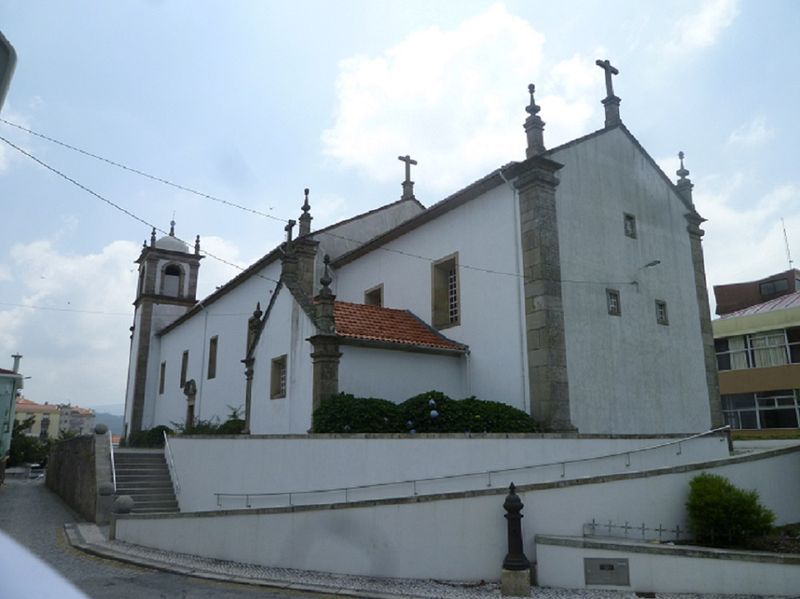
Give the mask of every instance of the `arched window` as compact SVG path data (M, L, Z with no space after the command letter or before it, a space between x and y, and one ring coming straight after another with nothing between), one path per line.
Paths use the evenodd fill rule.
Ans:
M182 294L183 272L180 266L173 264L169 264L164 269L162 273L161 288L161 294L172 297L178 297Z

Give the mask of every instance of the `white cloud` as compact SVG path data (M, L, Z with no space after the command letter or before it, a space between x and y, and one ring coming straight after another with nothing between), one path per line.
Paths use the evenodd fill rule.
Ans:
M536 81L542 60L544 37L521 18L509 14L499 3L448 31L433 28L416 32L378 56L356 56L341 62L337 84L338 102L334 125L323 133L324 152L342 167L360 169L375 181L402 181L402 167L396 157L408 153L420 161L411 176L438 191L452 191L466 181L513 159L524 159L525 138L522 126L526 116L527 83ZM548 96L544 85L537 92L537 102L544 108L540 114L547 124L546 141L551 147L556 139L567 140L575 130L581 131L593 109L573 94L587 86L587 73L575 57L556 66L561 94Z
M781 219L784 218L790 241L800 242L800 237L791 233L800 231L800 213L796 208L800 203L800 186L793 184L780 185L743 207L734 200L746 193L743 176L726 182L721 178L704 180L697 186L694 199L699 211L708 221L705 226L707 234L704 238L706 269L709 286L757 279L788 268Z
M5 171L17 160L24 157L16 150L4 142L0 141L0 174ZM8 101L3 108L2 117L7 120L27 128L30 128L29 120L21 113L15 111ZM28 139L14 140L10 133L16 130L5 124L0 124L0 134L25 150L30 150Z
M774 129L767 127L766 120L762 115L753 119L751 122L741 126L731 133L728 140L729 145L741 147L751 147L760 145L772 138L774 135Z
M683 53L708 47L714 45L726 28L730 26L738 15L738 0L707 0L699 4L700 8L696 12L686 15L679 19L675 25L669 40L665 45L665 49L674 53Z
M26 382L26 396L36 401L64 402L68 401L89 407L100 404L122 403L128 362L129 328L133 319L133 303L137 281L137 265L133 262L139 255L140 245L129 241L113 241L97 252L86 255L62 252L58 233L49 240L39 240L12 246L7 264L0 265L0 274L13 279L16 296L13 300L4 293L4 300L29 307L0 305L0 356L18 352L24 355L22 371L33 378ZM200 284L208 291L236 275L237 270L208 257L201 263ZM237 245L218 237L208 237L201 240L203 248L228 261L245 267L249 262L241 259Z

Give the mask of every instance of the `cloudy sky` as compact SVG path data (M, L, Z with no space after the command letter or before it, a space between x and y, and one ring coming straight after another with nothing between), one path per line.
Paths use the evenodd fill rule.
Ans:
M707 219L705 246L709 285L757 278L788 268L781 222L784 218L792 253L800 260L800 118L800 4L792 0L719 0L507 2L403 0L269 2L190 0L0 1L0 29L18 50L18 64L1 118L137 170L280 219L298 217L303 187L310 187L315 228L400 198L403 167L396 156L409 153L420 162L413 175L417 197L428 206L503 163L524 158L526 84L535 82L548 148L602 127L603 74L593 61L608 57L621 73L614 79L623 121L673 178L679 149L686 152L698 209ZM150 228L0 141L0 367L11 367L10 353L22 353L27 396L35 401L70 402L92 407L123 404L137 253ZM178 237L201 236L204 250L244 267L282 240L282 223L123 170L0 122L0 136L107 200L164 230L175 213ZM200 291L203 296L237 273L234 267L208 257L201 266Z

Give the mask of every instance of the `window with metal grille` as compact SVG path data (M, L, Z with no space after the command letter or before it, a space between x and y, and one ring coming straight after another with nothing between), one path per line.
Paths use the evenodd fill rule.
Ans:
M461 316L458 262L458 255L457 253L434 262L432 266L432 325L438 329L459 325Z
M286 394L287 368L287 355L283 355L273 359L271 367L270 394L271 399L285 398Z
M208 365L207 372L207 378L212 379L216 377L217 354L218 342L218 336L214 336L210 338L209 345Z

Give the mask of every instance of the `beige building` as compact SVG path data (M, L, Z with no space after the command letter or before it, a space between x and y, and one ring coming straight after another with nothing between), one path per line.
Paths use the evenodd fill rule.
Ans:
M95 417L93 410L67 404L40 404L21 397L17 399L15 420L20 423L32 416L34 421L31 427L25 431L28 436L34 436L43 440L47 438L57 438L60 433L72 433L78 435L88 434L94 429Z
M726 423L737 429L774 429L797 428L800 424L800 290L723 315L712 323L715 341L723 413Z

